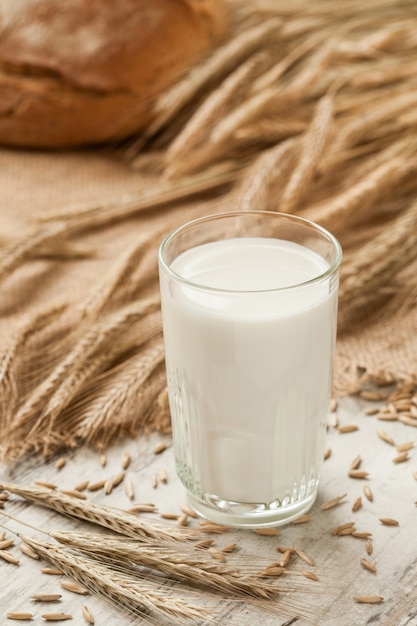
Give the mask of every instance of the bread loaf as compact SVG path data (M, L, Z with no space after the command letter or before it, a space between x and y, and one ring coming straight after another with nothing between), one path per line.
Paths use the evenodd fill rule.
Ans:
M152 104L156 96L169 86L201 56L218 43L228 32L228 15L224 0L0 0L0 143L4 145L43 148L70 147L119 140L143 129L152 120Z

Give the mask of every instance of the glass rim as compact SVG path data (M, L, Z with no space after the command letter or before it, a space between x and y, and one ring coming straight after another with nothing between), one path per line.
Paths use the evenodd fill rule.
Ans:
M280 212L261 210L246 210L244 211L234 211L214 213L196 218L182 224L174 229L165 236L161 242L158 249L158 261L166 273L175 280L191 288L213 293L224 293L242 294L265 293L284 292L288 290L306 287L331 277L339 268L341 264L343 254L341 245L336 237L326 229L315 222L303 217ZM271 217L276 216L311 228L326 238L333 245L335 252L335 260L325 271L314 277L302 282L287 286L263 289L229 289L208 286L189 279L174 271L166 261L164 257L165 250L169 244L176 236L190 227L197 226L202 223L216 220L224 218L230 218L247 215L265 215Z

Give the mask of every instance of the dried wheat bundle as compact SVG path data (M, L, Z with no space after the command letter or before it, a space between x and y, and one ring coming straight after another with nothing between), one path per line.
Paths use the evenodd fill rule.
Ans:
M400 311L412 335L417 327L416 299L415 204L417 193L417 29L417 7L413 0L347 0L335 10L330 0L279 2L271 0L229 0L234 31L223 45L155 100L155 121L146 133L114 151L144 183L141 192L125 195L117 188L112 197L70 206L51 206L33 215L25 235L2 243L0 250L0 279L4 295L0 307L0 322L14 311L17 320L12 333L6 333L0 348L0 437L2 458L13 463L30 454L50 455L62 448L86 444L106 446L112 438L134 435L146 428L166 427L168 415L159 402L165 387L158 306L157 246L164 235L175 226L194 217L224 209L264 209L285 211L314 219L334 232L344 247L338 348L341 366L336 368L335 391L349 391L357 385L357 368L380 371L378 352L358 349L361 333L387 357L392 348L385 339L396 327L395 311ZM87 295L67 288L57 300L26 312L25 294L29 274L52 283L65 262L78 267L80 278L84 267L99 267L105 255L97 246L99 234L112 251L112 264L95 282ZM417 351L402 350L398 341L392 377L417 376ZM138 238L123 245L132 227L137 228ZM73 253L78 250L95 251L91 259ZM112 241L120 242L113 252Z

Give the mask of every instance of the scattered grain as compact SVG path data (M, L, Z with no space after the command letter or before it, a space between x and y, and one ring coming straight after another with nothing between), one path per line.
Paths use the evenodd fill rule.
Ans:
M387 395L386 393L375 390L364 390L360 391L359 396L363 399L370 401L383 401L387 399Z
M205 523L206 522L202 521L200 523L200 530L205 533L221 534L229 531L229 528L221 525L209 522Z
M362 506L362 499L360 496L356 498L352 506L352 512L355 512L359 510Z
M166 512L168 513L160 513L160 517L164 519L171 520L177 520L179 519L179 515L178 514L170 513Z
M341 433L350 433L359 430L359 427L356 425L350 424L346 424L348 425L341 425L337 427L337 430Z
M63 572L57 568L51 567L45 567L41 569L41 572L48 575L62 575Z
M307 578L314 581L318 581L319 580L317 576L317 575L310 571L302 571L301 573Z
M99 461L101 466L104 467L107 465L107 458L106 454L102 453L99 456Z
M400 415L398 418L399 421L404 424L409 426L416 427L417 427L417 419L415 419L415 418L403 415Z
M77 583L73 581L64 579L64 580L59 581L62 588L68 591L78 594L82 595L86 595L88 592L86 589Z
M22 542L19 546L19 550L20 550L22 554L24 554L30 558L38 561L39 559L39 554L36 553L34 549Z
M397 451L401 453L404 452L406 452L410 450L414 447L414 442L412 441L408 441L401 444L398 444L396 447Z
M0 550L4 550L14 545L14 539L10 538L11 539L5 539L0 542Z
M314 566L314 562L313 559L308 556L303 550L299 549L294 549L294 552L306 563L311 566Z
M188 525L188 521L189 521L188 515L184 514L180 516L177 521L177 526L180 527L185 527Z
M212 547L209 547L207 551L211 556L212 558L221 562L225 562L225 556L223 552L216 549Z
M159 474L159 478L161 482L161 483L166 484L168 483L168 477L166 472L164 469L160 469Z
M97 491L101 489L105 486L106 482L106 479L102 479L94 483L88 485L87 490L90 491Z
M375 415L380 412L380 409L377 407L369 407L364 411L365 415L370 416Z
M167 443L162 441L156 445L153 451L155 455L161 454L161 453L167 449Z
M274 536L278 535L280 531L279 530L278 528L258 528L253 530L253 532L258 535L265 536Z
M197 519L198 517L198 515L193 509L186 505L183 505L179 508L181 508L181 511L190 517Z
M334 528L330 531L330 534L334 535L334 536L342 534L345 534L344 532L345 530L353 532L354 530L354 522L346 522ZM350 534L351 533L346 533L346 534Z
M305 523L311 520L311 515L309 514L305 514L295 519L290 522L292 525L296 525Z
M279 566L282 567L287 567L288 564L291 557L292 551L290 550L286 550L283 554L283 555L279 562Z
M362 460L360 456L361 455L357 455L353 460L350 465L350 470L356 470L360 467Z
M373 551L373 542L369 539L367 539L366 544L366 551L368 555L372 555Z
M77 498L81 500L85 500L87 499L85 494L79 491L75 490L61 490L61 493L65 494L72 497Z
M125 451L122 458L122 464L121 462L122 468L123 470L127 470L129 467L131 463L131 456L129 452L127 451Z
M395 445L395 443L393 439L389 434L382 430L377 430L377 433L380 438L387 443L393 446Z
M409 456L407 451L401 453L392 459L392 461L394 464L398 464L407 461L409 458Z
M320 506L321 511L322 510L328 510L338 505L347 495L347 493L344 494L333 498L327 501Z
M355 602L359 603L368 604L373 604L380 603L384 601L384 599L382 596L374 595L364 595L360 596L356 596L353 598Z
M364 557L363 556L360 560L360 562L363 568L373 573L376 573L377 570L375 565L370 561Z
M133 484L130 478L128 476L125 480L124 485L124 490L126 495L130 500L134 500L134 493Z
M372 534L371 532L363 531L357 531L355 530L352 534L353 537L363 539L367 539L372 536Z
M57 489L57 485L56 485L53 483L43 481L39 480L36 480L34 484L48 489L55 490Z
M368 501L372 502L373 500L373 493L369 485L365 485L363 488L364 494Z
M157 508L155 504L150 503L146 503L142 504L139 503L134 505L129 509L128 508L128 512L133 513L153 513L157 512Z
M285 567L275 566L277 565L272 565L265 568L264 569L260 574L262 576L278 577L285 573Z
M399 420L399 416L395 413L380 413L377 417L378 420L385 421L395 421Z
M32 613L22 612L10 612L12 613L7 613L7 619L12 620L28 621L33 619L34 615Z
M125 471L123 470L120 472L112 479L113 487L116 487L120 485L123 481L125 477Z
M20 560L14 555L4 550L0 550L0 558L9 563L16 565L20 565Z
M369 472L368 472L361 470L357 470L351 469L353 470L349 470L348 475L350 478L359 479L365 479L369 476Z
M392 518L380 518L380 522L384 525L393 526L399 526L399 522L396 520Z
M156 474L153 474L151 478L151 484L153 489L157 488L158 484L158 478Z
M104 486L104 494L106 495L110 495L112 491L114 486L113 480L114 479L110 478L106 480Z
M63 621L73 619L73 615L66 613L49 613L45 614L42 614L41 617L46 621Z
M55 464L55 468L58 470L61 470L66 464L66 459L63 457L62 457L58 459Z
M76 491L81 492L86 490L88 486L89 482L88 480L85 480L78 484L74 487L74 491Z
M31 596L31 599L36 602L55 602L59 601L62 597L62 595L60 594L36 594Z
M205 549L210 547L214 542L214 540L212 539L204 539L194 544L194 547L198 549Z
M94 624L95 622L94 616L93 615L89 608L85 605L82 605L82 614L84 618L88 624Z
M236 551L237 547L237 543L232 543L222 548L222 552L226 553L230 553Z
M331 454L331 449L329 448L328 447L325 451L324 456L324 460L326 460L330 458Z

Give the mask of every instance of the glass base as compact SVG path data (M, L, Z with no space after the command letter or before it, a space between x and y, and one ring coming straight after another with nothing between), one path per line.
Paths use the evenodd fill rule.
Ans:
M317 497L318 489L316 488L308 496L300 500L287 505L273 505L241 503L223 500L212 496L208 496L206 501L200 499L187 491L187 497L189 505L201 516L215 523L227 526L239 528L260 528L280 526L284 525L288 523L309 511Z

